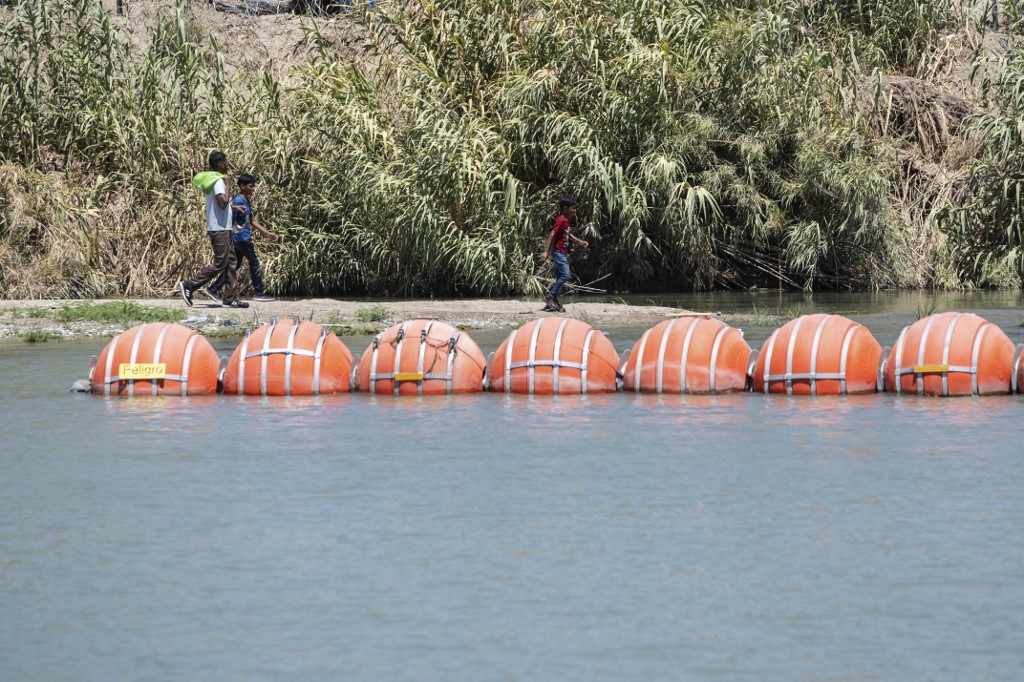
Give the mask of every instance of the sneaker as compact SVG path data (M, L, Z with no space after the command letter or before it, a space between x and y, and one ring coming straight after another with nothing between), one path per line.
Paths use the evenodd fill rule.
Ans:
M275 300L274 297L264 293L260 294L256 294L253 296L253 300L259 302L270 302Z
M201 290L204 294L212 300L216 302L222 302L222 298L218 291L209 287L207 287Z
M226 307L235 308L237 309L248 308L249 306L248 302L243 301L239 300L235 300L227 304L222 304Z
M187 306L193 306L193 296L192 292L186 285L184 281L180 281L179 286L180 294Z

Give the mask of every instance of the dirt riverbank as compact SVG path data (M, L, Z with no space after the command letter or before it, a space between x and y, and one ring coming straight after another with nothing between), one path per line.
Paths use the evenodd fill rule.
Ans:
M180 299L137 299L130 301L136 305L181 311L178 321L205 334L241 334L244 328L256 328L273 317L284 318L296 317L314 321L342 334L374 334L397 322L413 318L434 318L465 330L515 328L534 318L552 314L541 312L542 302L538 300L516 299L410 300L371 302L321 298L284 299L271 302L250 302L250 308L243 310L229 309L197 296L193 307L186 307ZM107 322L68 320L64 310L80 306L94 306L111 301L0 300L0 338L16 339L30 333L42 334L57 338L111 337L136 323L130 320ZM705 314L668 307L599 302L568 303L564 315L582 320L599 329L652 326L665 319L685 314Z

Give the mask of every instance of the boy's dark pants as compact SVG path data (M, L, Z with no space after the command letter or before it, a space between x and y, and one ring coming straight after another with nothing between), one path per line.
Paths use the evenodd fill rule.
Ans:
M237 261L232 240L232 234L230 230L222 230L208 232L214 252L213 262L202 269L195 278L185 282L185 286L194 293L209 282L223 275L225 279L225 287L222 300L224 304L229 304L236 298L237 280Z
M241 266L243 258L248 261L249 269L255 295L261 295L265 293L262 278L262 272L260 264L255 251L254 243L251 241L244 241L234 242L234 250L237 262L236 271L237 274L237 266ZM222 275L208 288L215 293L219 292L225 282L226 276Z

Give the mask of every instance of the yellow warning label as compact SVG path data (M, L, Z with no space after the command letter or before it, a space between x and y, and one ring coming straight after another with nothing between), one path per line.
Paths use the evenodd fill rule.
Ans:
M396 381L421 381L423 378L423 374L418 372L407 372L403 373L396 373L394 377Z
M949 372L949 365L916 365L912 367L914 373L942 373Z
M122 363L119 365L118 376L119 380L140 380L163 379L166 375L166 363Z

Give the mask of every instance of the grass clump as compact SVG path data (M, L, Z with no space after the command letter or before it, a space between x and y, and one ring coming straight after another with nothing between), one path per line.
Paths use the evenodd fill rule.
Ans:
M755 305L753 308L753 312L750 317L749 322L753 327L764 327L777 326L780 317L764 309L759 310Z
M344 317L336 311L332 311L326 315L323 320L318 322L321 326L344 326L348 324ZM309 320L314 322L313 315L311 312Z
M181 311L171 308L140 305L129 301L113 301L101 303L89 303L66 306L58 310L55 317L62 322L137 323L160 322L177 322L181 317Z
M336 311L330 312L319 324L338 336L374 336L381 330L371 322L375 321L376 314L367 309L361 309L357 312L357 316L360 320L360 324L352 324L342 315ZM383 311L381 318L388 313L382 306L375 306Z
M53 340L59 340L63 337L55 333L46 330L36 329L35 329L19 334L19 338L26 343L44 343Z
M52 314L50 309L36 306L36 307L21 308L13 307L5 309L2 314L9 315L14 321L25 317L32 319L38 319L45 318Z
M376 327L364 324L362 325L324 325L330 327L330 331L339 336L375 336L380 330Z
M589 325L593 326L593 320L589 313L583 308L579 306L574 306L570 316Z
M366 308L359 308L356 312L356 317L359 321L364 323L375 322L383 322L391 315L385 306L377 304Z
M915 311L915 319L919 320L930 316L935 313L938 307L937 303L933 301L926 304L919 304Z
M214 339L237 338L244 337L245 333L245 327L241 326L218 326L213 328L204 328L202 331L203 336L208 339Z

